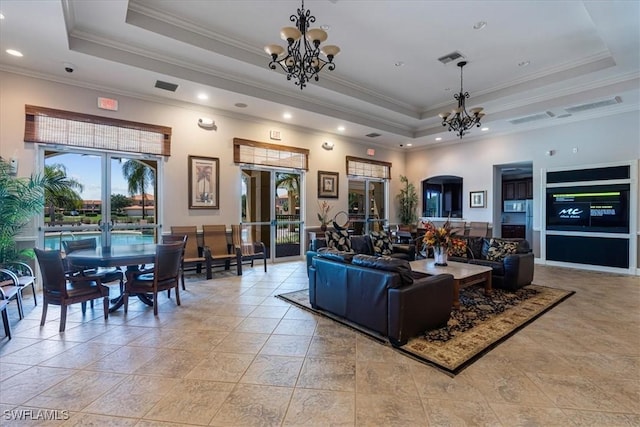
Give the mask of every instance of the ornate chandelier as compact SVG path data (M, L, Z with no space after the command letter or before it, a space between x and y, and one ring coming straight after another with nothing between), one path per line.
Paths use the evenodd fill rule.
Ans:
M465 106L465 99L469 97L469 93L463 91L463 78L462 69L467 63L466 61L462 61L457 64L460 68L461 81L460 92L453 97L458 101L458 107L449 112L440 113L439 116L442 120L442 126L449 126L449 131L455 131L461 139L468 129L474 126L481 127L480 119L485 115L482 111L484 108L480 107L473 108L468 111L472 114L467 113Z
M281 38L288 42L286 53L284 48L276 44L266 45L265 50L272 58L269 67L275 70L279 65L286 74L288 80L294 79L295 84L302 90L311 79L319 80L318 74L326 65L329 71L335 70L334 58L340 51L339 47L332 45L326 45L320 49L320 44L327 39L327 34L322 28L309 28L309 24L315 22L316 18L310 14L310 10L304 10L304 0L301 8L297 9L297 15L291 15L289 19L295 23L295 27L285 27L281 29ZM328 59L320 58L320 52Z

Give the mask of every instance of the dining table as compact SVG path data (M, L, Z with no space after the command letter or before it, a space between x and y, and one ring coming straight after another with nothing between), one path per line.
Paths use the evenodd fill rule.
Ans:
M140 272L140 266L153 264L155 260L156 248L156 244L136 244L132 245L119 245L107 247L97 247L94 249L83 249L74 251L66 255L67 260L74 265L80 265L87 268L114 267L126 267L125 276L127 281L131 280L136 272ZM110 300L110 306L109 311L112 312L120 308L124 304L122 292L119 296ZM153 305L153 300L151 295L143 294L136 294L139 299L144 303L151 306Z

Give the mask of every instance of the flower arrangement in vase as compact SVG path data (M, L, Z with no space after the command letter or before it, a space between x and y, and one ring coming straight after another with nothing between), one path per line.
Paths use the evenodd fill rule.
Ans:
M321 230L325 232L327 228L327 224L329 223L329 216L328 214L332 207L327 201L323 201L321 204L318 200L319 213L318 211L317 216L318 218L321 223Z
M437 227L430 221L425 224L425 234L422 241L428 246L433 248L435 263L438 266L447 266L447 261L448 251L453 244L453 234L451 228L451 224L448 219L441 227Z

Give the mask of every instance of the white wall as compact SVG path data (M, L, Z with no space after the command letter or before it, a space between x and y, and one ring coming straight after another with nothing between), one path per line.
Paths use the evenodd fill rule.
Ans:
M36 154L34 144L24 142L24 105L27 104L172 127L171 155L164 163L165 178L161 203L164 209L163 223L165 228L173 224L198 225L215 223L228 225L240 222L240 168L233 163L233 137L310 149L309 170L306 176L306 226L320 225L317 219L317 170L339 172L339 200L329 199L334 214L347 208L348 192L345 156L367 157L365 146L335 135L308 132L281 124L247 120L231 117L223 112L188 104L170 104L117 95L104 91L83 88L0 71L0 156L6 158L19 157L19 176L26 176L34 171ZM220 210L188 210L187 176L189 155L216 157L220 158ZM376 155L372 159L392 162L390 221L396 222L395 196L400 190L399 175L405 171L405 156L403 151L376 146ZM113 112L97 109L97 100L99 96L119 99L119 111ZM217 128L215 132L197 127L197 119L204 116L214 118ZM269 130L281 131L282 141L269 141ZM326 140L335 142L335 147L331 152L320 148Z
M581 166L640 159L640 116L637 111L623 114L525 132L483 139L473 142L465 142L464 137L461 143L432 149L415 150L407 155L406 170L410 180L419 189L423 179L438 175L457 175L463 178L463 217L469 221L486 221L500 223L500 217L494 218L493 207L495 202L494 187L493 166L512 163L533 162L534 208L538 214L541 203L541 170L558 167ZM469 191L487 190L487 208L469 208ZM534 228L540 228L540 214L534 221ZM556 153L551 156L544 154L551 149ZM577 153L573 153L573 147L578 148Z

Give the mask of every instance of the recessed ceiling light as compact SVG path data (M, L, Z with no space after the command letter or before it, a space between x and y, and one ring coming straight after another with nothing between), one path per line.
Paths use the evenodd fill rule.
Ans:
M337 130L341 132L345 131L345 127L343 126L339 126L338 125Z
M289 113L284 113L283 116L284 119L291 119L292 117L293 116Z
M406 64L402 61L398 61L393 64L397 67L401 67L405 65Z
M197 95L197 98L201 100L207 100L209 98L208 95L204 94L205 93L201 93Z
M523 62L519 62L518 65L520 67L525 67L529 65L530 65L530 61L521 61Z
M321 27L320 28L325 31L327 31L331 28L330 25L324 24L319 26Z
M234 104L236 106L234 107L241 108L246 108L248 105L245 103L238 103Z
M473 28L476 30L480 30L486 27L487 23L488 22L482 21L478 21L477 23L473 25Z
M436 141L440 141L443 139L440 137L435 138Z
M23 57L23 55L20 51L12 49L7 49L6 52L7 53L13 56L19 57Z
M412 143L405 144L408 146L406 147L412 147Z
M490 129L488 127L484 127L480 129L482 130L480 131L484 131L482 132L487 131Z
M0 15L0 20L5 19L5 17L1 12Z

